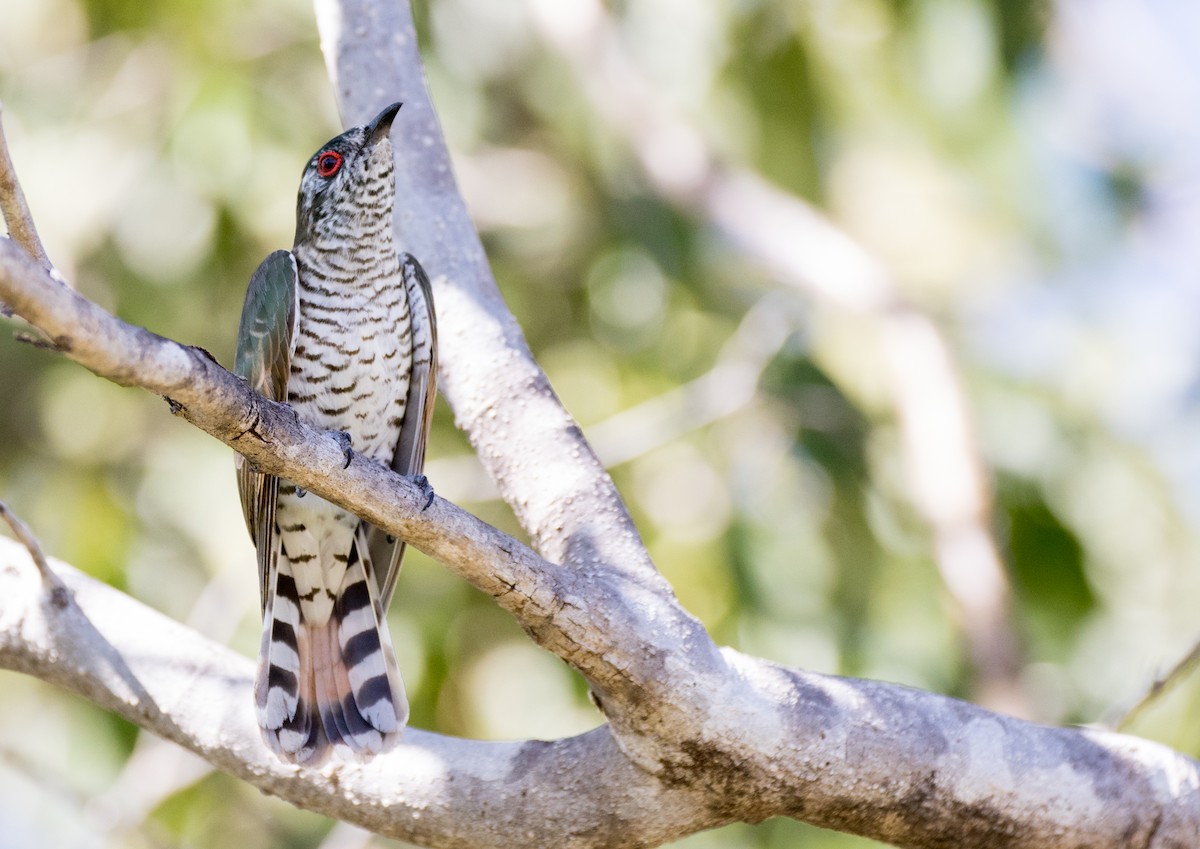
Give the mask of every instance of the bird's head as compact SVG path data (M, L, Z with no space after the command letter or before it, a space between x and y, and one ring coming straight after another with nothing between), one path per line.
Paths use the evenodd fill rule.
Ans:
M370 229L382 218L390 225L394 199L393 155L389 135L391 125L402 104L397 102L385 108L368 124L350 129L324 144L310 159L305 168L299 189L297 207L297 242L319 235L341 236Z

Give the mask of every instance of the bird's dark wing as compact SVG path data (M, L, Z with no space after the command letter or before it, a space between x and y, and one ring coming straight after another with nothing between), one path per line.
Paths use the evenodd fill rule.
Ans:
M424 467L427 436L430 430L436 394L437 352L436 318L430 282L419 261L405 252L400 258L402 276L407 292L412 323L413 362L405 414L391 468L401 475L419 475ZM372 526L369 535L369 545L380 593L380 599L385 610L390 602L405 549L405 544L390 537Z
M234 371L262 396L275 401L286 401L289 372L294 347L299 308L298 301L298 270L294 255L281 249L269 255L253 273L248 287L238 332ZM279 482L277 477L260 473L239 454L236 460L238 485L245 521L257 551L262 604L266 603L268 578L273 573L278 550L275 527L275 512Z

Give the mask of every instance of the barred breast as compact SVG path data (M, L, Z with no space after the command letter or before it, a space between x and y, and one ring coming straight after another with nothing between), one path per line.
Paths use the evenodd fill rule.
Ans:
M345 268L338 268L338 255L325 251L318 262L308 261L300 251L296 252L300 271L300 318L289 383L289 402L302 416L321 428L348 432L355 451L387 464L392 458L405 410L413 351L409 303L395 254L369 267L358 266L359 277L354 276L357 259L351 255Z

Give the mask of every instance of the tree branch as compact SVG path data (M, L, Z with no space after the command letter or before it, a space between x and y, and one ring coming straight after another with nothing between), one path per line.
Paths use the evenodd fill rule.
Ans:
M486 273L476 236L454 235L458 213L444 212L415 228L443 247L422 254L438 277L438 308L446 327L445 372L458 417L540 547L559 566L440 498L424 513L421 488L358 456L346 470L338 441L298 421L288 408L259 398L206 354L123 323L65 287L10 241L0 242L0 294L72 359L117 383L144 387L171 400L172 410L239 451L253 463L346 507L430 554L491 595L538 641L588 677L611 723L586 734L554 742L482 743L410 730L398 750L365 766L332 764L319 771L283 765L262 745L253 721L250 662L64 565L56 566L76 602L56 608L20 546L0 541L0 666L32 674L85 696L269 792L389 836L437 847L540 845L595 847L651 846L730 821L784 815L909 846L1093 847L1186 845L1200 829L1200 765L1160 746L1113 734L1042 728L943 697L885 684L811 675L717 648L651 566L615 490L589 450L573 454L583 438L554 397ZM333 40L355 39L381 81L398 54L416 56L410 23L399 8L368 5L374 23ZM456 196L448 171L416 169L416 154L398 170L412 180L428 180L434 197ZM338 92L361 91L342 73Z
M301 807L351 822L385 835L437 847L607 846L601 835L614 835L625 822L660 842L686 830L718 824L699 804L703 794L685 787L665 788L622 756L606 727L560 742L491 743L457 740L409 728L396 752L363 765L333 763L317 771L283 764L262 744L253 713L251 662L60 562L54 564L77 602L62 608L51 605L24 548L0 538L0 666L29 674L78 694L159 735L189 748L217 767Z
M631 590L656 597L652 618L633 617L605 622L606 633L656 633L662 639L655 652L669 646L686 666L707 670L717 665L715 649L700 623L675 603L671 589L654 567L616 488L577 425L556 396L501 297L477 233L455 183L450 158L426 87L409 5L375 0L316 0L322 46L345 122L357 123L383 103L399 99L405 103L396 151L398 245L419 257L433 278L439 330L439 384L485 468L543 556L568 568L573 581L604 584L620 596ZM635 710L613 710L619 702L631 707L651 699L665 707L676 697L654 672L618 689L592 675L587 675L609 719L628 733L617 735L630 755L646 765L657 762L656 741L640 733L660 724ZM612 664L632 671L641 665L613 657ZM596 646L601 655L611 654L613 647ZM643 742L649 750L634 751Z
M1020 651L1011 623L1010 584L989 527L990 492L975 445L973 427L948 344L935 323L906 301L884 266L814 208L745 169L722 161L702 133L681 118L645 77L625 51L607 10L596 0L564 4L551 0L526 0L547 43L573 71L581 91L604 122L626 141L651 185L663 198L712 226L752 260L766 267L785 284L821 305L871 321L912 480L911 499L934 533L934 559L955 607L976 675L979 700L1010 712L1027 715L1030 710L1019 685Z
M1 123L0 124L0 212L6 224L10 237L15 241L40 265L47 271L53 271L53 266L45 250L38 233L22 189L17 178ZM0 119L2 119L4 105L0 104Z
M440 375L438 384L484 465L539 550L548 559L577 567L615 569L641 581L661 583L616 489L529 350L522 333L503 302L477 232L457 188L443 134L427 90L408 4L379 0L315 0L321 42L345 124L361 122L386 101L400 99L405 105L396 132L397 227L398 245L418 257L433 277L438 314Z
M138 385L169 400L172 411L243 454L261 470L284 477L313 492L338 503L434 557L498 600L543 646L562 655L602 691L624 687L616 658L601 660L613 648L589 629L588 616L577 611L563 613L564 599L571 599L580 576L544 561L523 544L438 497L424 511L425 496L419 486L356 454L348 468L339 441L300 422L289 407L264 400L198 348L184 346L119 320L51 277L10 242L0 242L0 292L16 313L47 334L64 354L101 376L125 386Z
M1200 765L1153 743L1103 732L1050 729L1007 718L955 700L891 685L826 677L789 670L727 650L725 680L709 679L715 706L695 723L735 736L722 748L697 738L655 776L637 768L622 754L609 725L567 740L493 743L458 740L410 728L396 752L363 766L337 763L314 771L285 765L262 746L252 714L252 664L245 659L62 563L54 563L76 602L62 608L51 604L25 549L0 539L0 666L31 674L84 697L202 756L213 765L299 806L421 845L481 849L527 845L612 848L655 845L728 822L783 815L912 847L961 846L1052 849L1120 846L1153 849L1189 845L1200 826Z
M55 604L64 605L68 602L66 587L50 567L39 541L27 524L16 515L4 502L0 501L0 517L5 521L16 538L27 550L48 589Z
M1105 727L1120 731L1129 729L1138 717L1155 704L1155 702L1176 684L1196 671L1200 666L1200 643L1196 643L1191 650L1166 673L1155 677L1145 692L1132 707L1128 708L1105 723Z

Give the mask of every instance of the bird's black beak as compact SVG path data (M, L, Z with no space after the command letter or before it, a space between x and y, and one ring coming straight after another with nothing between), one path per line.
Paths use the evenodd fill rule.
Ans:
M399 101L386 107L370 122L365 127L367 146L373 146L388 135L394 119L402 105Z

